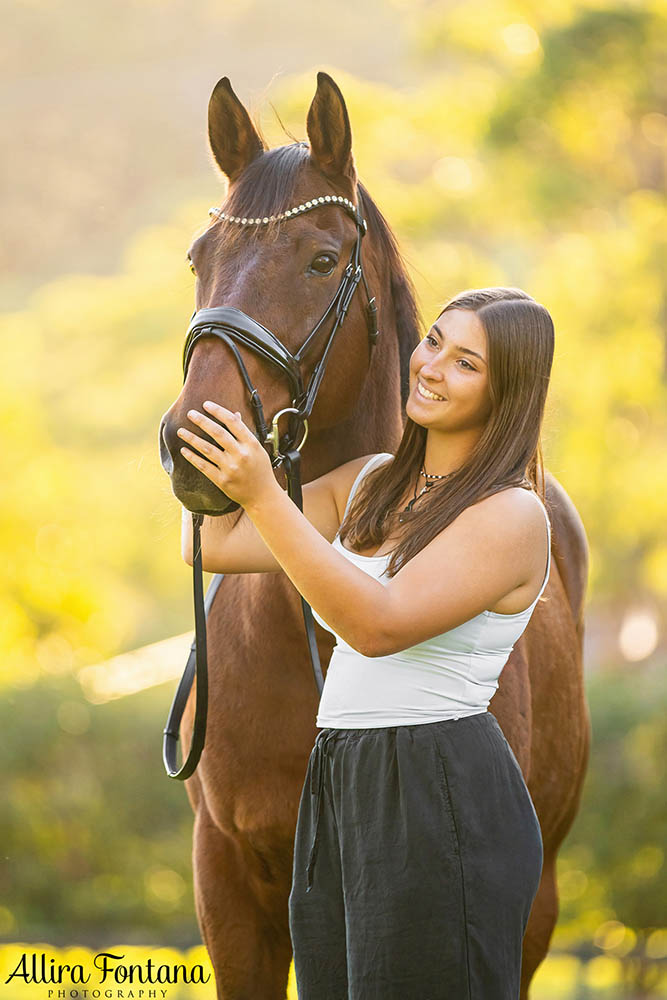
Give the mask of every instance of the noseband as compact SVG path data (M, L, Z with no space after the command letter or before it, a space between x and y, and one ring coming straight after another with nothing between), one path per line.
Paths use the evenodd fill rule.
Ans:
M300 452L308 433L308 424L324 374L335 335L344 321L356 289L362 281L367 296L366 315L370 349L378 340L376 299L370 295L361 260L361 241L367 229L357 189L358 208L346 198L330 195L313 199L277 215L261 218L242 218L214 208L208 213L226 223L243 226L257 226L288 219L329 204L340 206L355 222L357 229L355 243L338 288L324 313L295 354L291 353L273 333L254 319L236 308L224 306L200 309L193 314L186 336L183 352L183 373L184 383L195 345L203 336L216 336L231 349L248 392L258 439L269 449L273 468L284 467L288 494L299 509L303 509L300 469ZM193 513L193 572L195 635L184 673L174 698L164 731L163 758L168 776L182 780L191 776L198 764L205 741L208 691L207 677L206 618L224 574L215 574L204 599L203 594L200 529L204 515ZM269 430L258 391L251 380L239 348L246 348L276 369L289 385L292 404L273 415ZM195 718L188 757L179 769L177 763L177 748L181 721L196 672L197 677ZM301 597L306 634L314 676L320 695L323 688L323 680L310 605ZM333 317L333 322L320 357L305 385L300 365L321 330ZM282 415L289 415L285 433L280 436L279 423ZM226 514L238 508L238 503L227 507Z

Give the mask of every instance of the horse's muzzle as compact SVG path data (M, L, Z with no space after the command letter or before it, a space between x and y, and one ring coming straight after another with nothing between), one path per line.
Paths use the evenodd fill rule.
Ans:
M183 441L176 433L175 422L165 415L160 422L159 435L159 451L161 465L170 477L173 492L181 504L192 512L214 516L219 516L239 509L239 504L228 497L213 483L189 462L184 458L180 451ZM198 434L215 444L214 440L199 428Z

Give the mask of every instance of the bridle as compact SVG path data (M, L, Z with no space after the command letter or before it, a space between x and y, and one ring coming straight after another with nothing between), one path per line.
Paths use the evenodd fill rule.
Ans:
M344 321L356 289L362 281L367 296L366 315L370 350L379 336L375 298L370 295L361 260L361 241L368 228L362 213L361 198L357 187L358 207L342 196L328 195L312 199L279 214L261 218L234 217L214 207L208 213L219 221L241 226L259 226L289 219L325 205L340 206L354 221L357 228L355 242L339 286L323 315L295 353L291 353L271 331L239 309L224 306L200 309L193 314L186 336L183 352L183 377L184 383L195 344L204 336L216 336L231 349L248 392L258 439L269 449L273 468L284 467L288 494L301 511L303 507L300 467L300 452L308 433L308 420L315 404L335 335ZM205 741L208 693L206 637L206 618L224 574L215 574L204 599L203 592L200 527L203 521L203 514L193 513L193 575L195 634L186 666L173 701L163 735L163 759L168 776L182 780L190 777L198 764ZM278 411L267 425L260 396L247 371L239 346L246 348L276 369L289 385L291 405ZM181 721L195 675L197 680L195 717L189 754L179 769L177 763L177 748ZM301 601L311 662L320 695L324 684L310 606L302 596ZM301 364L318 334L333 316L333 322L322 352L306 384L301 374ZM289 415L286 433L280 436L279 423L283 415ZM226 514L238 508L238 504L227 506Z

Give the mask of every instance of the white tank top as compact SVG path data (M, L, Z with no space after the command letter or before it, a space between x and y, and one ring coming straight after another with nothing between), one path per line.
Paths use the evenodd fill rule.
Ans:
M516 642L524 631L549 578L551 555L551 529L547 512L540 500L547 522L549 549L545 578L537 596L528 608L514 614L503 614L486 610L457 627L438 636L387 656L367 657L354 650L314 611L315 619L336 637L336 642L327 672L316 721L317 727L354 729L419 724L459 718L485 712L498 686L498 680ZM337 534L332 545L347 558L371 576L386 584L389 579L385 575L390 555L364 556L345 548ZM352 485L346 509L365 474L393 456L387 452L373 457L362 469Z

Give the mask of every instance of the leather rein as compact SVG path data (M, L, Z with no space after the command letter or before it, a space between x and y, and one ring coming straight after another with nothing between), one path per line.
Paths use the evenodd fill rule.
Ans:
M325 312L295 354L291 353L271 331L245 313L233 307L203 308L193 314L186 336L183 352L183 382L186 378L195 343L204 336L216 336L231 349L248 392L258 439L270 452L272 467L285 470L288 496L303 511L300 452L308 433L308 421L313 409L336 333L344 321L357 287L363 282L367 298L366 315L370 349L374 346L379 336L375 298L371 297L362 268L361 242L368 227L362 213L361 199L357 188L357 206L344 197L329 195L313 199L275 216L252 219L231 216L216 208L208 213L230 224L253 226L293 217L328 204L340 206L354 219L357 229L355 243L338 288ZM192 513L193 547L193 581L195 632L185 669L174 697L163 733L163 760L168 777L184 781L194 773L205 745L208 699L208 681L206 620L224 574L214 574L204 599L200 529L204 514ZM247 371L238 346L246 348L274 367L288 382L292 399L291 406L278 411L267 426L260 396ZM189 753L179 769L177 760L180 725L196 675L196 708ZM306 636L315 681L320 695L324 684L310 605L301 597ZM333 323L321 355L305 385L301 373L301 362L321 329L333 316ZM282 415L287 415L287 430L281 437L279 427ZM225 514L239 508L237 503L227 507Z

